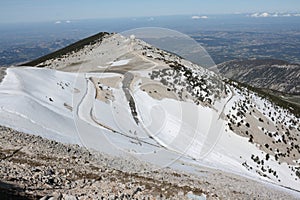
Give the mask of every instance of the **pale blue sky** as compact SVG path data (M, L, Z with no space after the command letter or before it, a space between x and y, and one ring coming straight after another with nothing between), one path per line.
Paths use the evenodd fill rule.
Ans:
M60 20L84 19L99 18L113 18L128 17L151 16L169 15L196 14L216 14L235 13L240 12L244 13L249 12L300 12L300 0L204 0L121 0L0 0L0 23L23 22L51 21Z

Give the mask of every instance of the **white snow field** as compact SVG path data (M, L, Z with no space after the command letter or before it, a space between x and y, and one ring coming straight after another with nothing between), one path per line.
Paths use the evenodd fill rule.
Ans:
M141 41L134 39L130 40L119 35L108 36L100 43L88 46L77 52L73 52L63 58L46 61L47 66L43 68L31 67L10 67L0 86L0 124L21 131L68 143L76 143L111 155L132 157L154 164L158 167L170 167L194 173L202 174L196 169L202 166L219 169L269 184L278 189L285 190L299 197L300 184L297 174L299 170L299 154L294 147L290 149L291 157L280 157L279 151L285 147L280 146L271 150L264 148L264 144L275 145L272 141L281 138L288 128L291 139L287 139L287 147L294 146L290 142L299 138L299 118L251 92L222 82L220 77L211 72L179 58L154 48ZM166 58L171 64L178 65L177 71L166 62ZM185 74L190 72L193 79L186 79ZM67 67L79 59L83 62ZM277 136L275 127L278 123L282 127L277 129ZM110 49L115 49L115 53L108 53ZM267 136L269 131L275 138ZM100 56L104 52L104 59ZM259 122L260 117L264 123Z

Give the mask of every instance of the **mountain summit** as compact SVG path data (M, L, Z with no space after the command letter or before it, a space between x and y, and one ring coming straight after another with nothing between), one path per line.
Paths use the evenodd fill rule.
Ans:
M134 37L127 38L118 34L100 33L22 66L8 68L0 86L1 101L0 124L25 132L68 143L75 143L116 156L133 157L154 164L158 167L170 167L201 175L200 166L215 168L249 178L269 183L277 187L282 187L300 191L300 170L299 166L300 152L299 144L300 138L300 119L293 114L258 94L232 81L228 81L215 73L172 54L156 48Z

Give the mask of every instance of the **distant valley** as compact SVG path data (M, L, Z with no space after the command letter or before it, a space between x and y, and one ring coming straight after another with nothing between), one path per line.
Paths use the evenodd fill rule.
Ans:
M240 15L209 15L207 19L193 19L192 16L167 16L157 17L149 22L149 18L123 19L97 20L81 20L58 24L51 22L36 24L17 24L13 26L5 27L0 27L0 66L7 66L24 62L29 61L52 52L85 37L96 33L100 30L105 30L109 32L121 32L143 27L162 27L172 29L184 33L192 38L206 49L216 64L238 59L278 59L293 63L300 63L300 52L299 17L282 17L278 18L272 17L248 17L244 14Z

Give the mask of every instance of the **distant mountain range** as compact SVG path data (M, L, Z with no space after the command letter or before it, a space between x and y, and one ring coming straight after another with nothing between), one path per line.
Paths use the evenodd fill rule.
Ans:
M253 59L251 60L247 59L244 60L234 60L227 62L222 63L217 66L217 70L223 75L231 79L236 80L243 83L246 83L254 87L268 89L286 93L291 94L300 94L300 64L292 64L288 62L280 60L270 59Z

